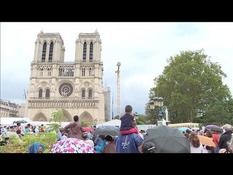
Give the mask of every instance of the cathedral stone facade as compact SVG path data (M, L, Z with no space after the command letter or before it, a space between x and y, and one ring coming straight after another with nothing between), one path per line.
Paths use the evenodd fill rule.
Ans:
M80 33L78 39L76 40L75 55L75 62L64 62L64 57L65 49L63 40L59 33L44 33L42 32L37 35L37 39L35 43L34 59L31 64L31 73L29 87L27 93L27 110L26 115L31 119L35 121L50 121L52 112L62 109L64 116L64 121L72 121L73 116L77 114L80 118L80 121L90 121L99 123L110 120L110 94L110 88L103 88L103 63L101 60L101 41L99 33L97 31L94 33Z

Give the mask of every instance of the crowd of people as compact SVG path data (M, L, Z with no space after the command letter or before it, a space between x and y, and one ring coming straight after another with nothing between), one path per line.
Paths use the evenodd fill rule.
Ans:
M132 112L133 111L132 106L128 105L125 108L125 114L121 118L121 125L119 129L119 133L117 136L107 135L102 134L98 135L95 134L96 127L94 126L87 131L80 125L79 118L76 114L73 118L73 122L62 128L57 131L57 142L51 146L51 153L68 153L66 152L74 153L153 153L154 146L149 145L144 143L144 137L147 131L138 131L135 118ZM190 153L233 153L233 127L230 125L225 125L223 128L223 132L215 131L208 129L201 129L195 130L190 128L183 132L184 136L189 141L190 145ZM0 133L1 137L10 133L11 132L15 133L21 137L22 136L29 133L33 134L34 133L46 132L49 130L43 125L37 126L33 126L29 124L23 126L18 122L17 125L9 126L1 126ZM38 142L36 142L29 146L28 153L43 153L45 149L44 145ZM200 136L204 136L209 138L213 141L214 145L203 144L200 140ZM1 145L8 144L5 142L1 141ZM70 149L66 149L67 146Z
M6 126L6 125L4 126L0 125L0 135L4 137L8 137L6 136L16 133L19 137L20 135L20 137L25 135L26 134L31 134L35 133L46 132L46 128L47 130L48 128L42 124L39 126L34 126L28 123L29 124L23 125L21 123L17 123L12 125Z
M233 130L232 126L227 124L228 125L223 126L223 130L222 132L211 130L205 129L204 131L202 130L193 131L188 129L184 133L184 134L190 142L191 153L233 153ZM211 145L206 145L201 143L199 137L197 136L205 136L209 138L213 141L214 145L210 146Z

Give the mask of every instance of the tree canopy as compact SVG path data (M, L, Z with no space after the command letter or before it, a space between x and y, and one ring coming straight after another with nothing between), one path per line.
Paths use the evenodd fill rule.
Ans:
M191 122L198 121L207 123L212 122L219 123L228 121L232 123L233 113L233 100L229 88L225 85L224 85L222 80L227 76L221 69L221 65L210 61L210 57L204 54L204 50L198 50L196 51L183 51L179 54L169 58L168 63L163 72L159 77L154 79L155 83L155 87L151 88L149 95L150 100L156 97L164 97L164 103L167 107L169 112L169 118L171 122ZM147 113L151 115L152 110L149 110L147 105Z

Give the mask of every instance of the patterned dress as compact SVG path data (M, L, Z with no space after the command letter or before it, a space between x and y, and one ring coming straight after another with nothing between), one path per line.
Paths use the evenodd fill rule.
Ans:
M86 143L82 140L74 138L66 138L68 139L61 140L54 144L51 151L53 152L51 153L94 153L94 148L90 145Z

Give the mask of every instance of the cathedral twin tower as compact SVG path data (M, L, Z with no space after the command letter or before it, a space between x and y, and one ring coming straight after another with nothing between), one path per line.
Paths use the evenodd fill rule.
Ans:
M78 39L76 40L75 55L75 61L71 63L64 62L64 56L65 50L64 43L59 33L44 33L42 32L37 35L37 39L35 45L34 59L31 64L31 74L27 97L27 116L35 121L49 121L51 117L52 112L62 109L63 111L64 117L63 121L72 121L72 117L75 115L79 115L81 121L94 122L94 121L99 122L110 120L110 90L103 87L103 63L101 60L101 41L99 33L97 31L94 33L80 33Z

